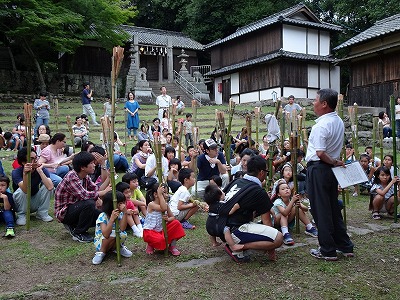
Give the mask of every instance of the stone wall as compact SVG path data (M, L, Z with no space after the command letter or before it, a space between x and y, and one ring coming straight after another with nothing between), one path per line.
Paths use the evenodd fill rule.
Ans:
M111 76L99 76L76 74L69 74L47 73L44 75L48 93L55 95L80 95L83 88L83 82L89 82L94 92L94 97L103 97L111 94ZM7 94L37 94L40 92L39 81L35 72L20 71L14 72L10 70L0 70L0 93ZM124 97L125 91L125 79L119 78L117 81L117 97Z

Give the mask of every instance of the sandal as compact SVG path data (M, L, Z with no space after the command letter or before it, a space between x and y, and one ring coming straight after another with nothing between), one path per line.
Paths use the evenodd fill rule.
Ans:
M378 213L380 212L373 212L372 214L372 218L375 220L381 220L382 218L382 216Z

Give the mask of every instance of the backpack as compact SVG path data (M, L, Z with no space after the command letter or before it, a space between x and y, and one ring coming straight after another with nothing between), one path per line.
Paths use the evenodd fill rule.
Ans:
M238 191L229 199L224 202L221 202L218 207L216 213L209 213L206 223L206 229L208 233L212 236L218 236L221 240L225 241L224 236L224 229L227 223L229 216L230 211L233 207L242 197L246 192L255 187L259 185L254 182L248 181L249 182ZM242 178L238 178L230 183L225 189L224 191L232 191L239 180L243 180Z

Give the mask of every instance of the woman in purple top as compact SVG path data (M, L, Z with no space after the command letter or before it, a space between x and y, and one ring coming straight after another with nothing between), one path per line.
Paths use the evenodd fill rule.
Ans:
M132 157L131 164L128 171L130 173L136 173L140 179L144 175L145 171L145 168L147 159L152 152L151 146L147 140L143 140L138 143L138 147L139 149L137 153Z

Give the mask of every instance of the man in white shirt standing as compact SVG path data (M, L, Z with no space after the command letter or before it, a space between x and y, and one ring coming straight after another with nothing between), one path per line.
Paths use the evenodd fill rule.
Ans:
M305 159L307 162L307 192L310 200L311 208L311 212L318 228L318 234L319 248L315 249L311 249L310 254L314 257L328 261L336 261L338 253L346 257L354 257L353 244L347 234L346 230L338 203L338 184L331 167L343 166L344 162L340 158L341 151L343 143L344 129L344 124L335 111L337 104L337 100L338 96L337 92L331 89L323 89L318 91L314 104L314 112L319 117L315 120L316 124L312 128L307 149L307 154Z
M156 104L158 107L158 118L161 120L163 117L163 111L165 110L169 110L169 108L172 104L172 101L170 96L166 94L166 90L167 91L165 86L160 87L161 95L157 96L156 100Z

